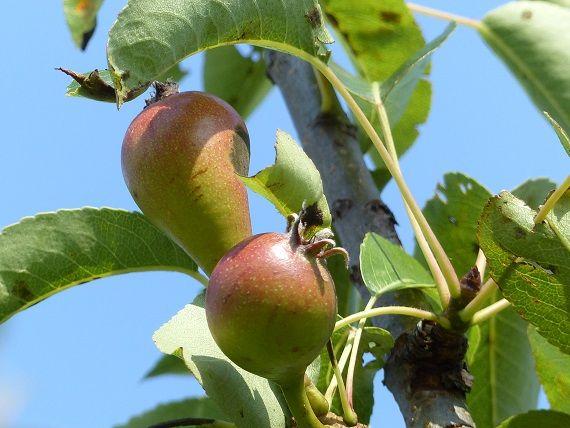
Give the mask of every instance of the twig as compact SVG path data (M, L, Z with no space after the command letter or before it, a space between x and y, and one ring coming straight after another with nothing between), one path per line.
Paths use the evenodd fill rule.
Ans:
M335 331L354 322L358 321L365 318L369 318L384 315L404 315L418 318L437 322L446 328L450 328L449 320L445 318L441 317L434 313L425 310L404 306L385 306L361 311L346 317L339 321L335 325Z
M413 3L407 3L408 8L413 11L424 15L448 21L453 21L459 24L470 27L478 30L481 24L480 21L473 19L450 13L436 9L420 5Z
M479 324L496 315L503 310L507 308L511 305L509 301L505 299L502 299L475 313L471 319L471 325Z

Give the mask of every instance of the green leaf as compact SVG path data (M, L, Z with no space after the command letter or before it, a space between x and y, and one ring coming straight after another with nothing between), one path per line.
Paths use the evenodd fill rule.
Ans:
M197 266L183 250L176 245L142 215L138 213L106 208L84 208L73 210L63 210L25 218L18 223L4 229L0 235L0 322L56 293L86 282L112 275L138 271L165 270L184 272L192 276L197 276Z
M324 43L333 42L324 25L321 11L317 0L290 0L286 2L278 0L255 1L227 0L129 0L110 31L107 52L109 67L113 71L118 104L122 103L130 91L148 83L186 57L203 50L229 44L244 43L280 50L304 57L312 57L325 54Z
M468 406L478 428L492 428L509 416L535 408L538 398L539 384L534 369L534 364L526 333L527 323L523 320L511 309L507 309L479 326L478 330L470 334L470 346L475 347L469 350L468 359L474 382L473 388L467 398ZM498 297L498 293L490 302L495 301Z
M191 418L201 418L219 420L223 420L227 418L217 405L209 397L199 397L160 405L153 409L130 419L127 423L115 426L115 428L148 428L156 424L177 419Z
M526 90L536 106L542 111L547 111L566 130L570 129L570 60L570 39L568 31L570 24L570 9L556 4L539 1L517 1L506 4L492 11L485 16L479 28L480 33L493 50L508 66Z
M551 409L570 413L570 356L561 352L554 346L549 343L540 335L536 331L535 327L529 326L528 331L528 335L535 361L536 371L550 403Z
M374 233L367 233L361 246L360 264L363 280L370 292L378 296L384 293L409 288L434 287L431 276L416 259L406 253L401 247Z
M249 56L244 57L235 46L225 46L206 51L204 66L204 81L205 91L216 95L232 105L241 116L245 118L261 103L272 87L272 82L266 77L266 66L259 49L254 49ZM256 61L253 56L260 56Z
M543 204L550 192L556 189L556 184L547 178L540 178L538 179L528 180L513 190L511 193L518 198L524 201L531 209L537 210L541 204Z
M323 5L327 17L345 45L353 63L362 77L369 82L385 81L396 75L415 53L424 47L425 42L412 14L403 0L391 0L380 2L373 0L364 0L357 2L347 2L343 0L326 0ZM387 110L393 128L409 128L403 130L394 129L395 133L407 133L425 120L429 111L431 94L429 84L423 89L421 99L416 99L417 104L409 104L409 100L419 81L426 73L427 61L423 61L415 70L419 73L412 78L409 87L405 88L406 94L398 99L397 104L386 101ZM407 108L418 110L408 116L424 118L422 122L399 122ZM410 140L397 139L399 146L410 146L415 136ZM370 105L367 110L374 124L375 111ZM370 97L368 101L375 103L374 97Z
M328 257L326 261L327 267L334 281L337 299L337 310L339 315L343 317L347 316L351 313L350 308L350 299L351 292L355 290L350 278L350 275L346 267L346 263L344 259L341 255L333 255L332 257Z
M275 164L262 170L252 177L241 177L244 183L252 190L265 198L274 205L277 210L284 216L299 213L304 206L315 206L320 214L320 228L330 227L332 219L324 193L320 174L312 161L290 135L278 129L277 134L277 141L275 146L276 154Z
M368 96L371 103L375 103L379 96L383 99L391 126L397 154L401 156L409 149L418 135L417 125L424 123L427 119L430 107L431 97L431 86L429 82L423 79L428 68L431 56L447 39L457 26L453 23L446 27L443 33L412 55L404 64L382 83L380 87L372 85ZM373 161L378 167L373 173L377 185L380 190L387 184L391 177L376 150L371 150L370 153ZM377 130L381 135L381 129L377 110L373 105L366 103L360 103L366 115ZM363 137L367 141L363 146L366 150L371 144L367 137ZM379 89L380 94L376 93Z
M196 302L188 305L177 314L154 334L153 339L161 352L171 355L181 349L186 364L208 395L228 416L239 427L248 428L255 427L282 428L288 425L288 417L285 412L286 406L283 406L281 393L276 385L263 378L250 373L238 367L226 357L218 347L210 333L207 323L205 312L201 305Z
M145 375L144 379L148 379L160 376L167 375L191 375L191 373L188 369L184 362L182 355L178 356L174 355L163 355L155 364L147 374Z
M538 332L566 353L570 353L570 265L570 190L562 197L543 223L534 226L534 219L536 212L508 192L503 192L489 201L481 217L478 232L479 242L487 258L489 273L520 315L538 328Z
M563 129L549 113L543 112L555 131L563 147L568 155L570 156L570 138L568 134L567 130Z
M549 410L536 410L523 414L514 416L500 424L497 428L561 428L570 426L570 415L560 412Z
M479 248L476 237L477 222L485 204L491 196L490 192L475 180L461 173L449 173L444 176L443 184L437 184L436 195L426 203L423 212L425 216L449 257L458 275L462 276L474 266ZM415 257L425 263L421 250L416 244Z
M342 0L323 0L323 6L326 16L348 49L354 64L362 75L369 81L381 81L386 79L396 71L413 54L425 44L421 31L410 11L403 0L387 0L380 2L372 0L363 0L356 2L349 2Z
M362 79L352 76L337 66L334 69L351 91L367 101L360 104L377 131L381 130L375 106L376 98L374 91L375 87L367 82L382 82L381 93L391 125L397 152L401 156L413 144L418 135L417 127L426 121L429 113L431 101L431 85L425 78L428 72L430 56L449 35L456 24L451 24L443 34L426 46L421 32L410 11L403 0L391 0L380 2L373 0L367 0L356 2L347 2L343 0L325 0L324 9L335 30L345 44L354 64ZM381 190L391 178L380 159L373 151L373 159L379 168L376 173L378 186ZM367 136L362 131L360 137L365 152L371 145Z
M82 50L85 50L90 39L94 32L97 20L97 14L102 4L102 0L63 0L65 18L75 44Z

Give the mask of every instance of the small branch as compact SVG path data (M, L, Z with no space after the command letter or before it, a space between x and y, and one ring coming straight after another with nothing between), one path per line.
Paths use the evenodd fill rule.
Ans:
M445 318L439 316L431 312L421 309L403 306L388 306L384 307L380 307L367 310L356 313L342 319L335 324L335 331L354 322L367 318L383 315L404 315L418 318L433 321L439 323L446 328L450 328L449 321Z
M479 324L485 321L494 316L511 305L509 301L505 299L501 299L493 304L475 313L471 319L471 325Z
M481 24L480 21L473 19L454 14L420 5L412 3L406 3L409 9L420 14L448 21L453 21L459 24L473 28L478 30Z
M539 211L534 220L535 225L540 223L545 220L547 215L554 207L558 201L570 187L570 175L564 181L550 196L542 206Z
M343 412L343 418L346 423L350 426L356 425L358 421L357 416L355 412L352 408L347 399L347 394L341 372L338 366L331 339L327 343L327 349L330 361L333 367L335 377L337 381L339 395Z
M462 321L467 322L472 319L475 313L480 310L494 293L497 289L497 285L493 279L489 278L483 285L473 300L463 309L458 313Z

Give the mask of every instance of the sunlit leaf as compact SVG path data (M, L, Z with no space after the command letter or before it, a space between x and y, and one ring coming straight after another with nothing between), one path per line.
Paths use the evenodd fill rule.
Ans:
M433 278L421 265L418 261L404 251L401 246L395 244L375 233L367 233L361 246L360 257L360 265L363 279L369 291L374 295L379 295L387 292L410 288L434 287Z
M153 339L161 352L171 354L181 351L187 366L212 400L227 414L229 420L241 428L261 427L274 428L284 428L288 423L287 411L279 388L268 380L250 373L238 367L225 356L216 344L209 330L204 309L200 297L195 303L188 305L177 314L154 334Z
M119 106L125 100L129 92L148 83L183 59L197 52L227 44L244 43L280 50L299 55L313 57L326 54L323 44L333 41L324 26L320 6L316 0L292 0L284 2L279 0L256 1L222 0L129 0L110 31L107 52L109 66L113 73Z
M314 225L320 227L329 227L331 223L331 216L326 199L323 192L323 187L320 174L312 161L288 134L279 130L277 134L277 141L275 146L276 154L275 164L262 170L252 177L242 177L243 182L251 189L271 202L280 213L286 217L292 214L299 213L304 205L316 207L317 221Z
M197 275L197 266L189 256L143 216L139 213L107 208L85 208L73 210L65 210L28 217L15 224L4 229L0 235L0 322L54 294L74 286L107 276L140 271L166 270L183 272L193 276Z
M489 273L502 290L504 296L513 304L516 311L524 318L537 327L537 331L565 353L570 353L570 301L568 297L570 281L570 192L569 190L541 224L534 225L534 219L537 213L510 193L504 192L490 200L485 208L481 217L478 232L479 242L487 258Z
M483 19L479 29L482 36L498 56L503 60L518 79L540 111L547 111L563 129L570 130L570 78L570 39L568 29L570 25L570 9L558 4L541 1L515 1L502 6L488 13Z

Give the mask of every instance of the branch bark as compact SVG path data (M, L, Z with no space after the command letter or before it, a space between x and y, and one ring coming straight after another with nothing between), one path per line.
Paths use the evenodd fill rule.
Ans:
M351 278L364 300L369 299L369 294L362 281L359 266L360 245L366 233L372 231L380 234L393 242L400 244L395 228L396 222L390 210L381 200L372 178L365 164L357 139L356 130L344 113L321 113L321 96L314 73L310 65L294 57L279 52L268 52L268 75L280 89L292 118L304 149L321 172L325 193L332 211L335 230L344 248L349 252L351 260ZM376 320L379 326L388 329L397 340L397 345L384 367L385 377L384 382L393 394L409 428L440 427L475 427L466 405L464 386L459 379L459 386L449 382L449 378L454 379L464 373L454 365L441 370L435 360L426 366L426 354L417 361L418 330L421 337L424 330L421 324L415 328L415 321L408 318L394 316ZM419 306L418 292L414 290L386 295L378 302L378 306L393 305ZM435 370L435 374L428 376L431 381L418 383L414 380L420 371Z

